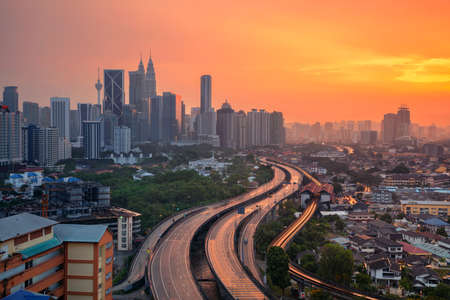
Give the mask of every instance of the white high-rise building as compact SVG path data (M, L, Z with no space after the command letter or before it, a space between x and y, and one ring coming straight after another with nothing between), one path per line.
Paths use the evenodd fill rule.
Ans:
M59 137L58 140L58 161L61 160L70 159L72 155L72 148L71 150L72 145L69 139Z
M18 163L22 161L22 119L20 111L10 112L5 109L1 108L0 115L0 165L7 165L13 163Z
M84 155L86 159L100 159L101 139L101 130L100 121L83 121L83 141Z
M261 146L268 145L270 141L269 137L270 135L270 114L264 110L260 110L254 109L252 111L248 112L247 117L247 140L249 146Z
M123 153L129 153L131 150L131 129L127 127L123 126L119 126L114 128L114 152L118 154Z
M50 97L51 107L51 126L57 128L58 136L69 139L70 137L70 98L64 97Z
M39 131L39 162L41 166L49 167L53 166L57 163L58 159L58 153L59 149L58 144L58 132L57 128L51 127L47 128L40 128Z

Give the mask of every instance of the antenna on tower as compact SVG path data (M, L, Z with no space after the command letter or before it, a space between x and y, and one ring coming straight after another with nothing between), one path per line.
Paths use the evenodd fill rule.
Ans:
M100 80L100 67L98 67L98 80Z

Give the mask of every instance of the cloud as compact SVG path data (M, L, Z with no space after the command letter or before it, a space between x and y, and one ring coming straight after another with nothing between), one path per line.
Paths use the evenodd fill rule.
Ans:
M435 83L450 82L450 58L429 58L407 57L371 57L364 59L353 59L338 63L322 65L317 65L303 66L296 71L315 76L332 76L337 75L348 80L356 81L375 80L383 80L400 81L414 83Z

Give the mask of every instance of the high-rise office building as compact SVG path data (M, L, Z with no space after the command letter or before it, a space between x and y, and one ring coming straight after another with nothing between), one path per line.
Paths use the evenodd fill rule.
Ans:
M247 147L247 117L244 111L240 111L236 113L235 114L235 134L236 148L239 149L243 149Z
M248 112L247 117L247 140L249 146L261 146L268 145L270 141L269 137L270 133L270 114L262 109L258 111L257 109L252 109L252 111Z
M125 95L124 94L124 70L111 70L104 69L104 99L103 110L104 112L109 111L113 113L120 119L122 115Z
M130 128L124 126L114 127L114 152L118 154L123 153L128 154L131 150L131 132Z
M47 128L39 128L39 164L42 166L50 167L55 165L58 160L58 141L60 137L58 135L58 129L53 127Z
M101 132L100 121L85 121L81 124L83 124L83 139L84 157L87 159L100 159L101 144L100 140L101 136Z
M3 97L3 105L7 105L8 107L10 112L15 112L19 110L19 106L18 101L19 103L19 99L18 90L17 92L18 87L16 86L6 86L5 88L4 86Z
M37 103L25 101L22 103L23 107L23 112L24 124L27 125L33 124L34 125L39 125L39 104Z
M384 118L382 122L382 130L383 142L387 144L393 143L395 140L397 136L396 131L397 119L397 115L392 113L384 114Z
M134 106L137 110L137 111L141 112L143 108L143 102L145 98L146 91L145 82L145 71L141 58L137 71L129 71L129 104Z
M107 111L103 114L101 122L101 136L100 138L102 147L103 147L108 151L113 150L114 142L114 128L118 126L119 124L119 119L113 112Z
M150 111L151 115L150 120L150 137L151 141L156 142L161 141L162 137L162 117L163 97L161 96L155 96L151 98L151 107Z
M212 103L211 99L212 95L211 84L211 76L209 75L205 75L201 76L201 113L203 113L211 111L212 107Z
M73 142L74 141L80 136L81 136L81 128L80 115L78 110L70 110L69 124L70 128L70 138Z
M51 111L50 107L46 106L39 108L39 123L40 127L45 128L50 127L51 125Z
M235 119L235 115L234 111L229 103L225 101L220 109L217 110L217 124L216 128L217 134L220 139L220 146L228 148L236 148L235 135L235 126L236 124Z
M70 159L72 156L72 145L69 139L67 138L59 137L58 140L58 154L57 158L59 162L59 160L63 160Z
M275 111L270 114L270 144L274 145L283 146L285 143L285 135L284 120L282 112L277 112Z
M20 163L22 160L22 119L20 111L11 112L5 108L0 108L0 165L6 165L16 163Z
M57 128L59 136L65 138L70 138L70 98L62 97L50 97L51 107L51 126Z
M182 107L181 96L168 92L164 92L162 98L162 104L163 102L162 111L162 131L161 129L162 137L162 141L170 143L176 141L180 133L181 128L182 116Z
M216 112L212 109L211 110L207 112L201 113L198 115L196 120L197 126L197 134L200 135L216 135L217 116Z
M39 142L40 128L33 124L31 124L25 127L22 127L22 143L23 151L22 149L23 157L23 161L27 163L35 163L39 162Z
M399 137L410 136L410 125L411 127L410 113L409 108L405 105L403 105L399 107L397 114L396 136L397 138Z
M147 70L145 78L145 95L144 93L145 98L149 99L157 95L156 84L156 79L154 65L152 59L150 54L147 66Z
M366 145L375 145L377 142L377 138L378 134L377 131L372 130L368 130L366 131L361 131L360 134L361 135L360 139L360 143Z

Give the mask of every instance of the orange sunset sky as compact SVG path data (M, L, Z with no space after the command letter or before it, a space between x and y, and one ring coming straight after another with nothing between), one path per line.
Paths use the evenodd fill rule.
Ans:
M380 121L384 113L395 112L400 103L410 105L413 122L425 124L450 125L450 1L446 0L309 1L263 0L228 1L146 0L121 1L111 0L85 0L51 1L1 0L0 5L0 86L19 85L20 101L35 101L48 106L50 96L70 96L73 105L79 102L96 102L95 82L97 78L97 68L121 68L127 71L136 69L141 52L146 66L150 47L156 70L158 92L170 91L180 94L188 107L200 105L200 74L211 74L213 78L213 105L217 108L227 98L235 109L262 108L283 111L286 121L306 122L349 119L369 119ZM128 85L128 72L125 77Z

